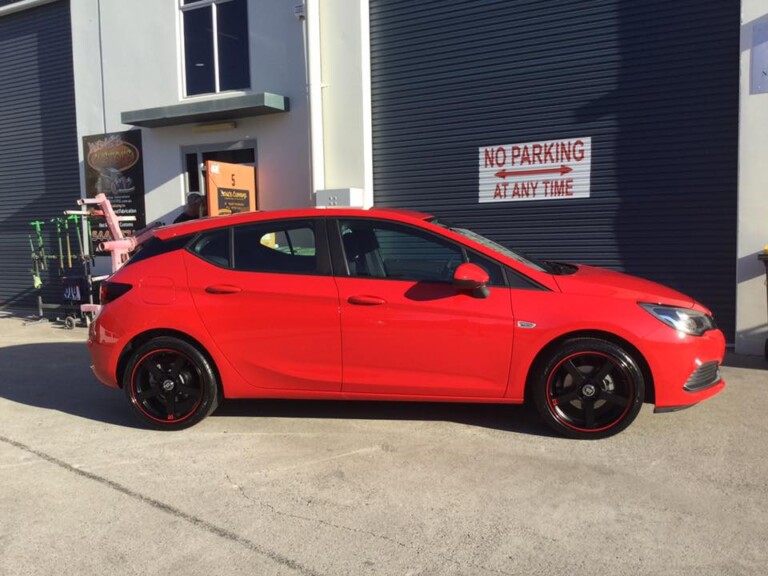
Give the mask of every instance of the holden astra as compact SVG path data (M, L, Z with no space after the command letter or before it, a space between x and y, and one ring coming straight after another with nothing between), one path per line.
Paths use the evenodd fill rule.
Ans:
M686 295L656 283L597 267L530 259L468 229L448 225L426 214L388 209L305 209L288 211L254 212L192 221L156 229L127 263L100 286L102 309L90 328L88 341L96 377L108 387L122 388L137 416L148 425L171 431L192 426L213 412L222 399L253 398L416 401L534 404L546 424L565 436L583 439L603 438L624 430L636 417L644 402L654 403L656 412L684 409L716 394L726 385L719 375L725 344L709 310Z

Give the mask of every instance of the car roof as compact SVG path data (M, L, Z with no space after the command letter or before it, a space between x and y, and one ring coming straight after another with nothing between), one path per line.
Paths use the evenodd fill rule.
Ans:
M156 228L153 232L155 236L162 240L196 233L202 231L223 227L267 220L291 219L296 218L319 218L352 217L379 218L404 222L423 221L432 217L429 213L393 208L300 208L269 211L254 211L214 217L207 217Z

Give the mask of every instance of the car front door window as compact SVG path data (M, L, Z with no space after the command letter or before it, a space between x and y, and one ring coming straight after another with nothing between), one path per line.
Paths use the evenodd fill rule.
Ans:
M461 248L433 237L427 233L395 224L381 222L360 220L343 220L340 227L345 257L350 276L361 278L378 278L409 281L451 283L455 269L465 260Z

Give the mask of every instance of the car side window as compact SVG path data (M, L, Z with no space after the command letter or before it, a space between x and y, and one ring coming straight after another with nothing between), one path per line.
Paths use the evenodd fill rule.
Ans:
M343 247L350 276L429 282L452 282L454 271L463 261L463 253L459 247L447 242L443 242L431 235L406 226L376 221L362 220L340 220L340 228Z
M231 267L231 262L229 244L230 232L230 228L223 228L203 233L195 239L188 249L190 252L215 265L223 267Z
M546 288L516 271L508 267L506 269L506 275L509 287L512 289L529 290L547 290Z
M318 272L318 266L316 250L316 236L313 222L304 220L283 222L264 222L234 227L234 266L235 270L256 272L312 274Z

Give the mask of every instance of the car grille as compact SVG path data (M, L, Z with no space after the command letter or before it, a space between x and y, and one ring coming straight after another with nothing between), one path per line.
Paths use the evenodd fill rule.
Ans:
M712 361L703 364L694 371L685 383L684 388L686 391L693 392L701 390L711 386L717 383L721 380L719 369L719 365L717 361Z

